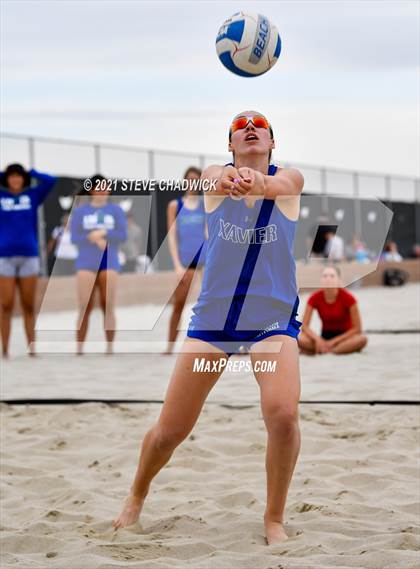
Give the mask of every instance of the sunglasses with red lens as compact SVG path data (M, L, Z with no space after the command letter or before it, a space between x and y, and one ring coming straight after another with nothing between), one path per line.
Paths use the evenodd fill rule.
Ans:
M259 128L270 129L270 125L266 118L260 115L253 116L240 116L233 120L231 127L231 134L238 130L245 129L250 121L254 126L254 127Z

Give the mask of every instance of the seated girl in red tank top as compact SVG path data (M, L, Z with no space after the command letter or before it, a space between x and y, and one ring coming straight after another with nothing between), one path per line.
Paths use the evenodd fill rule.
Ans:
M302 331L298 339L299 346L302 353L311 354L333 353L340 354L360 351L367 344L367 339L361 332L361 320L356 298L349 292L341 286L339 269L335 266L328 266L323 271L321 281L322 288L311 295L308 300L303 319ZM322 323L321 335L316 334L310 327L313 309L317 311Z

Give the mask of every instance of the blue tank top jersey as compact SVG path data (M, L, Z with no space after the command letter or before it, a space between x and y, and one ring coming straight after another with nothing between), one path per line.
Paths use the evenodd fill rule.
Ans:
M242 297L260 297L276 299L292 310L297 298L296 269L293 254L293 246L297 222L289 219L281 212L273 200L262 199L256 202L252 209L247 206L244 199L234 200L229 196L224 198L215 210L207 214L208 238L206 261L201 292L198 302L201 306L215 299L222 299ZM277 170L276 166L270 164L268 175L274 175Z
M52 189L56 181L55 177L40 173L32 169L28 174L38 182L37 186L26 188L19 194L14 194L4 187L0 187L0 257L25 256L38 256L38 244L37 211Z
M72 241L78 248L78 255L75 265L77 270L91 270L95 272L105 269L120 270L120 265L118 255L118 249L120 244L127 239L127 222L124 212L119 205L108 203L102 207L94 207L90 204L80 205L73 210L71 217L71 237ZM92 243L88 240L88 236L91 231L104 228L107 232L106 236L107 246L104 252L97 245Z
M191 263L200 266L204 263L206 246L205 241L205 228L206 218L203 199L200 195L199 204L196 209L192 210L185 207L181 198L177 199L177 211L176 224L177 232L178 252L181 262L184 267L188 267Z

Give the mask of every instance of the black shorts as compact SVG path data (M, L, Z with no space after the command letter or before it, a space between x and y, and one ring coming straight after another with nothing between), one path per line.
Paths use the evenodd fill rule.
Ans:
M326 340L329 340L346 332L342 330L341 331L333 330L323 330L321 334L322 338Z
M201 251L202 247L201 247L199 251L189 265L184 265L183 263L184 268L188 270L191 269L193 270L197 268L201 268L204 264L204 260L200 258Z
M195 260L193 260L190 264L189 266L184 266L184 268L188 270L192 269L193 270L197 268L201 268L203 265L203 263L199 263Z

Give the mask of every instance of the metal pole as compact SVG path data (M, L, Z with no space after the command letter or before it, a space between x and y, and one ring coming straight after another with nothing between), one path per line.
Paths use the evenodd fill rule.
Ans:
M415 238L416 244L420 244L420 182L419 178L414 180L415 190L415 200L414 204L415 212L414 210L415 217L414 222L415 220Z
M202 170L204 170L205 166L205 156L203 155L201 155L197 158L199 158L199 168Z
M156 255L158 250L158 210L157 197L152 194L151 197L151 229L150 233L151 237L151 248L152 258L155 259L154 264L155 268L159 270L159 259ZM155 158L153 150L148 150L148 164L149 180L155 179Z
M96 146L95 144L93 148L94 150L94 157L95 173L97 174L101 173L101 147L98 143Z
M391 202L392 196L391 197L392 192L391 187L391 178L390 176L386 176L385 179L385 198L386 202Z
M47 249L45 230L46 227L44 209L44 204L38 208L37 217L37 225L39 248L40 267L40 271L42 276L46 276L48 272L47 259L46 249ZM28 149L29 163L30 169L35 169L35 142L33 138L28 138Z
M34 139L32 138L28 138L28 147L29 163L30 169L35 168L35 158L34 143Z
M353 183L354 205L354 209L355 221L354 225L355 229L355 232L359 239L362 239L362 233L361 212L361 208L359 192L359 176L357 172L353 172Z
M321 205L322 213L327 213L325 214L329 215L328 205L327 186L327 172L325 168L320 169L321 183Z
M387 205L391 210L392 208L392 202L391 204L392 196L392 181L390 176L386 176L385 179L385 200ZM392 238L393 228L392 221L388 232L387 231L387 220L385 215L385 221L384 219L385 224L384 233L385 235L389 234L389 237Z

